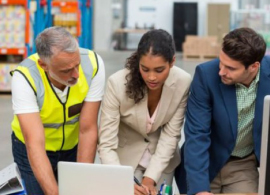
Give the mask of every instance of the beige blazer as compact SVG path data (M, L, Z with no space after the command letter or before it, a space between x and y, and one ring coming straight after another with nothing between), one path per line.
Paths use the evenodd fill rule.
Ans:
M152 156L149 165L146 170L144 175L153 179L157 183L160 177L163 172L168 173L172 172L180 162L178 143L180 139L180 134L184 119L184 116L191 78L189 74L175 66L170 69L169 75L164 84L159 107L153 126L153 131L149 134L146 133L147 118L148 110L147 104L148 94L139 103L135 104L133 99L130 99L126 94L126 90L125 85L126 81L125 77L129 70L125 69L121 70L109 77L104 98L102 102L101 111L101 115L99 131L99 142L98 151L102 164L118 164L131 166L136 169L147 147L148 147Z

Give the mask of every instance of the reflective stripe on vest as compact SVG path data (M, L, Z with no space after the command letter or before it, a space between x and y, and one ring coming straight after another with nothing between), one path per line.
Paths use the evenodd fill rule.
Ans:
M42 121L45 132L46 151L51 151L68 150L74 148L78 142L79 120L80 111L83 101L86 96L93 77L95 76L98 70L98 64L96 56L94 52L84 49L80 49L81 65L79 68L79 78L77 84L68 89L67 99L66 103L62 103L59 99L47 78L47 76L43 70L38 64L39 55L35 54L26 59L14 70L19 72L26 78L36 95ZM12 128L17 138L24 143L24 139L22 134L17 116L15 116L12 123Z
M64 123L45 123L47 124L43 124L44 128L53 128L57 129L61 127L63 124ZM65 123L65 125L70 125L68 124L72 125L79 121L79 117L77 117Z

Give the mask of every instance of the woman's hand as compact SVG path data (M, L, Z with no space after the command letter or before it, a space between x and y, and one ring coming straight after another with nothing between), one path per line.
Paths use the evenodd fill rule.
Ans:
M207 192L200 192L195 195L215 195L213 193Z
M149 191L146 186L142 185L143 186L140 186L136 184L134 184L134 195L149 195Z
M148 194L151 195L157 195L157 191L155 187L155 181L152 179L148 177L144 177L142 181L142 184L144 187L145 185L148 190Z

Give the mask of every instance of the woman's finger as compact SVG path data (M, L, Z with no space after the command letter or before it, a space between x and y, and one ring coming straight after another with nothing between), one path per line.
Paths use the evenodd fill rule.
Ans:
M135 191L135 195L137 193L139 195L148 195L149 194L146 189L142 186L139 186L135 184L134 187Z

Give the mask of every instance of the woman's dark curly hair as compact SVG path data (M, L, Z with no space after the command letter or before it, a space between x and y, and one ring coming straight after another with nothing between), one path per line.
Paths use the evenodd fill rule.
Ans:
M139 62L142 56L149 54L156 56L162 56L167 62L172 63L175 52L175 44L170 34L164 30L160 29L156 29L158 30L153 30L149 31L143 35L138 45L137 51L132 54L127 60L125 66L130 72L126 76L127 83L126 84L126 93L130 99L134 99L135 103L137 103L144 98L147 89L144 80L143 80L139 70Z

